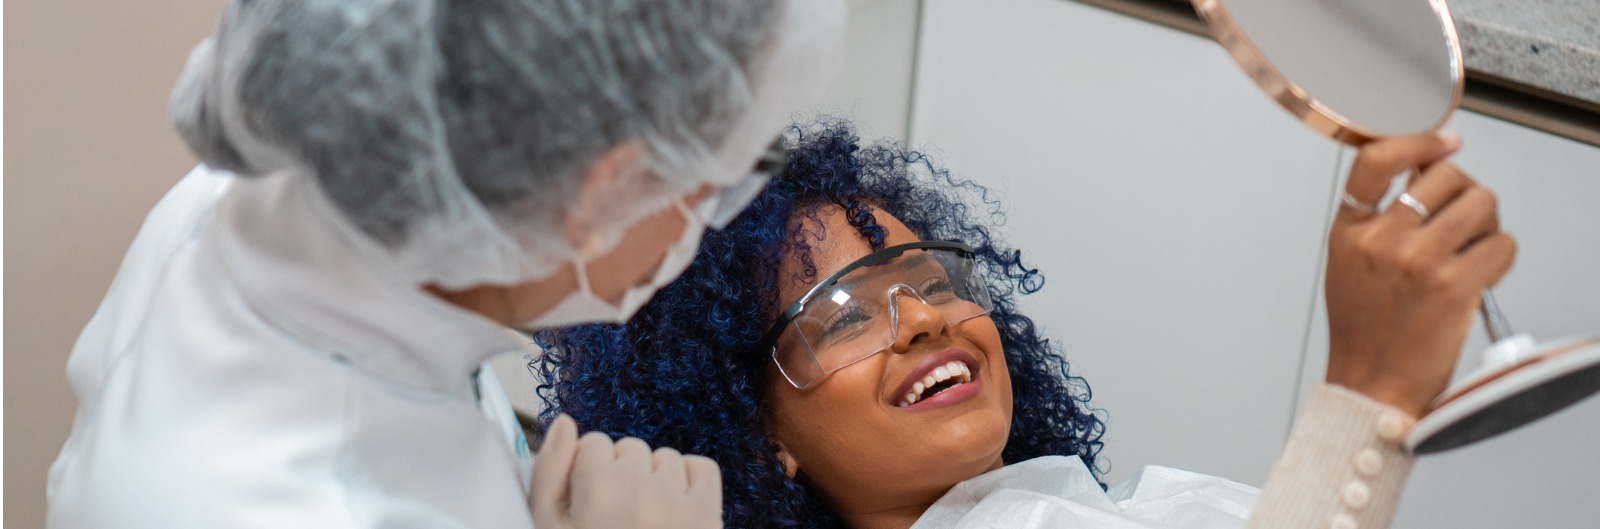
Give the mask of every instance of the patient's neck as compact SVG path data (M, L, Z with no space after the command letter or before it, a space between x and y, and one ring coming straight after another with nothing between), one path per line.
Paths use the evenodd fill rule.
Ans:
M851 511L840 508L835 508L836 514L843 520L845 525L853 529L908 529L920 518L943 493L942 492L925 501L919 501L908 504L898 505L884 505L859 511Z
M886 491L880 490L875 493L848 495L844 498L830 498L829 502L835 513L850 529L908 529L936 502L957 484L952 484L927 490L913 491ZM1003 460L997 455L984 473L1004 467Z

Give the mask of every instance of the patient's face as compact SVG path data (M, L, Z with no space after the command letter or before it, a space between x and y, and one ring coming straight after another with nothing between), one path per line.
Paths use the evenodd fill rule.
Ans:
M1002 465L1000 455L1007 441L1012 411L1012 393L997 328L989 317L981 316L947 326L937 311L911 297L899 298L899 338L890 349L833 373L803 391L785 381L775 364L770 364L766 400L774 421L773 437L798 467L798 477L822 491L836 509L844 509L864 495L893 504L925 504L936 499L956 483ZM841 209L822 210L823 231L823 237L808 239L819 280L874 251L847 222ZM906 407L904 387L925 379L934 366L957 362L972 373L972 381L950 388L956 378L925 389L918 402ZM887 232L886 247L921 240L896 219L879 210L875 216ZM795 279L780 287L779 303L790 303L812 286ZM781 278L795 278L803 265L796 258L780 266Z

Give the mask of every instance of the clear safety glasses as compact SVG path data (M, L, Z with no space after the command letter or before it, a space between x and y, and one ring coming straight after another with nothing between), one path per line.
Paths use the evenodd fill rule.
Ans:
M772 357L787 380L800 389L806 389L829 374L890 348L896 342L901 311L933 309L949 326L990 313L993 307L985 282L976 270L972 248L956 242L924 241L889 247L861 258L823 280L783 311L758 346L772 348ZM913 310L911 303L921 305Z
M726 186L720 187L698 203L694 209L696 213L705 224L712 229L721 230L737 216L762 190L768 181L779 176L786 162L786 152L779 137L772 142L756 163L752 172L738 181Z

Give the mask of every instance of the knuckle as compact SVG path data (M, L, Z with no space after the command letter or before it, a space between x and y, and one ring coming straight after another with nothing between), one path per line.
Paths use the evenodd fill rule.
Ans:
M1355 254L1371 262L1381 261L1380 256L1384 254L1383 250L1384 246L1382 238L1376 230L1362 230L1346 237L1345 241Z
M1417 245L1408 245L1395 252L1392 258L1395 265L1409 277L1422 277L1427 275L1435 268L1433 263Z
M580 452L610 449L612 445L612 441L608 436L601 432L596 431L585 434L578 440L578 448Z
M720 468L714 460L700 456L684 456L684 463L687 471L693 481L694 487L720 491L722 479Z
M1393 165L1392 156L1376 147L1372 147L1362 151L1352 165L1351 171L1351 179L1372 179L1387 176L1388 168Z
M1467 273L1462 273L1461 267L1452 264L1451 267L1442 267L1427 276L1427 283L1432 291L1439 292L1448 299L1455 300L1466 300L1476 296L1483 288L1483 284L1476 284L1469 281L1472 276Z
M1476 290L1465 284L1459 271L1454 267L1437 267L1423 276L1427 286L1431 290L1456 294L1467 292L1472 292Z
M712 472L720 472L720 467L716 461L707 457L696 455L684 455L683 458L687 466L700 470Z
M1378 141L1369 144L1359 150L1359 159L1364 159L1371 163L1391 162L1398 154L1398 142L1394 141Z
M636 437L626 437L615 442L619 452L623 451L634 452L639 452L650 453L650 448L646 442Z
M1449 162L1439 162L1430 167L1429 172L1438 174L1449 179L1452 184L1459 185L1465 185L1471 182L1470 178L1454 164Z
M1477 186L1477 181L1455 164L1446 162L1445 164L1449 169L1453 173L1466 185Z
M1499 197L1495 192L1487 188L1477 187L1476 190L1477 194L1481 195L1482 199L1485 203L1487 208L1492 212L1497 212L1499 207Z

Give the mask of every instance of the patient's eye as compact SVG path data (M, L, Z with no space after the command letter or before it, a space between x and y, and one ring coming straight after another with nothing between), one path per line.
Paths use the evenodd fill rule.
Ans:
M917 286L918 291L931 303L935 303L946 302L955 299L954 287L947 277L941 275L925 279L922 283Z
M819 339L824 344L833 343L853 338L863 332L870 324L871 316L867 311L858 306L849 305L842 307L830 315L822 324Z

